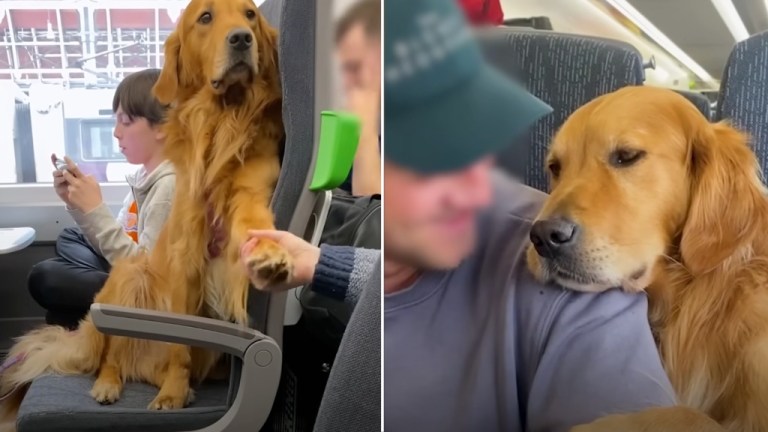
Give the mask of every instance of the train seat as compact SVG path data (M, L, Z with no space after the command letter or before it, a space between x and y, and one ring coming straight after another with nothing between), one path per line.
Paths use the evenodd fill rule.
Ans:
M708 119L712 120L712 111L711 104L708 98L704 95L698 92L686 91L678 91L676 92L687 98L691 103L695 105L698 110Z
M715 117L717 121L728 120L736 127L750 134L752 147L758 156L764 175L768 174L768 117L768 32L762 32L736 44L728 58L722 79L720 92Z
M231 354L233 367L229 381L208 383L197 389L197 399L188 408L172 411L149 411L145 408L157 390L149 386L132 383L126 385L121 399L112 406L100 406L87 395L93 381L92 377L44 376L34 381L21 405L17 423L18 432L75 431L147 432L198 431L210 432L258 430L268 422L280 381L282 362L281 346L287 293L269 294L252 291L248 307L252 322L250 331L226 322L104 305L93 305L91 309L95 324L105 333L182 343L215 349ZM308 186L313 174L321 109L330 104L328 89L332 64L329 56L315 55L316 51L330 53L332 41L332 13L311 0L267 0L260 8L268 20L279 29L280 69L283 88L283 113L286 132L285 152L280 175L272 203L277 228L305 237L313 233L314 223L323 216L317 214L318 202L326 197L325 191L310 191ZM317 85L318 78L325 85Z
M568 116L581 106L595 98L625 86L642 85L645 79L642 56L632 45L619 41L594 37L518 28L500 28L489 28L478 32L488 59L503 71L516 78L532 93L550 105L555 111L539 121L530 131L498 156L499 166L537 189L548 190L548 180L543 168L547 150L552 137Z
M353 311L332 366L315 423L314 432L337 432L343 424L346 431L379 431L381 426L381 280L379 276L381 268L381 259L371 273L375 277L370 278Z

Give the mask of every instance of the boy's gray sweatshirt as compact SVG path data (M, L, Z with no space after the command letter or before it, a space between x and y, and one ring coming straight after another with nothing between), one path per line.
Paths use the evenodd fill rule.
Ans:
M99 207L87 213L68 208L69 212L90 243L112 266L117 259L137 254L142 249L152 250L160 232L170 213L175 187L175 174L172 164L165 160L148 175L143 167L134 174L125 177L131 188L116 219L106 204L102 203ZM128 210L135 199L138 217ZM137 232L138 244L128 235L130 231Z

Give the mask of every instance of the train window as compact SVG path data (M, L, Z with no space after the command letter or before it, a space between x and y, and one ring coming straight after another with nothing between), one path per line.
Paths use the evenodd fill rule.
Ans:
M84 161L121 161L125 159L121 154L117 140L113 137L113 122L104 120L89 120L81 122L80 127L81 136L80 139L81 144L79 153Z
M103 182L125 182L125 173L137 169L125 161L113 136L114 119L111 110L113 92L123 77L135 71L151 67L161 67L163 60L163 44L189 0L108 0L96 2L84 2L76 0L43 1L37 0L0 0L0 184L48 183L52 181L50 154L68 155L80 165L81 169Z

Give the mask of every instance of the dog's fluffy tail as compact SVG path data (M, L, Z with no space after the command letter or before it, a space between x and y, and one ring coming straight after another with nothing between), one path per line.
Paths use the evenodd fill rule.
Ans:
M0 374L0 432L15 430L16 414L27 389L32 381L39 376L50 373L69 375L85 375L95 373L100 366L107 336L96 329L89 314L80 324L77 330L72 332L58 326L46 326L30 332L17 339L9 354ZM150 266L149 255L145 253L140 253L134 256L122 259L113 266L106 284L94 299L96 303L116 304L131 307L168 310L167 299L151 288L161 276Z
M0 416L3 420L15 422L16 412L30 383L36 378L47 373L70 374L92 374L98 369L106 337L96 329L89 316L80 325L77 331L69 331L59 326L46 326L30 332L17 339L6 360L7 369L0 374L0 395L3 399L0 406Z

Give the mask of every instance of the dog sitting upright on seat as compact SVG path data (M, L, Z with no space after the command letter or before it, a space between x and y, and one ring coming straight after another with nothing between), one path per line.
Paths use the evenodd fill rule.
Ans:
M105 286L96 297L95 302L208 317L247 324L248 277L238 262L239 245L245 240L247 229L273 229L273 215L269 207L280 170L280 147L284 134L281 115L282 95L278 68L276 31L267 23L251 0L193 0L184 11L178 25L165 44L165 64L153 92L160 102L171 106L164 127L166 157L174 164L177 176L175 197L170 215L153 251L116 263ZM191 399L190 380L204 380L221 354L185 346L105 335L96 330L89 315L74 334L50 325L21 336L8 356L21 359L0 376L0 393L11 396L2 402L6 420L14 422L19 403L31 381L44 373L98 374L91 395L101 403L114 403L120 396L125 381L146 381L161 389L149 409L174 409L183 407ZM290 277L293 265L288 254L274 242L264 239L253 249L249 270L258 278L277 282Z
M672 91L649 87L628 87L596 99L575 112L557 133L547 161L552 178L552 191L532 228L528 262L536 276L575 290L597 292L618 286L629 292L647 291L650 303L650 319L666 370L682 404L701 410L732 432L768 432L768 202L756 157L749 148L746 136L724 123L712 124L684 97ZM675 409L637 414L643 416L675 415Z

